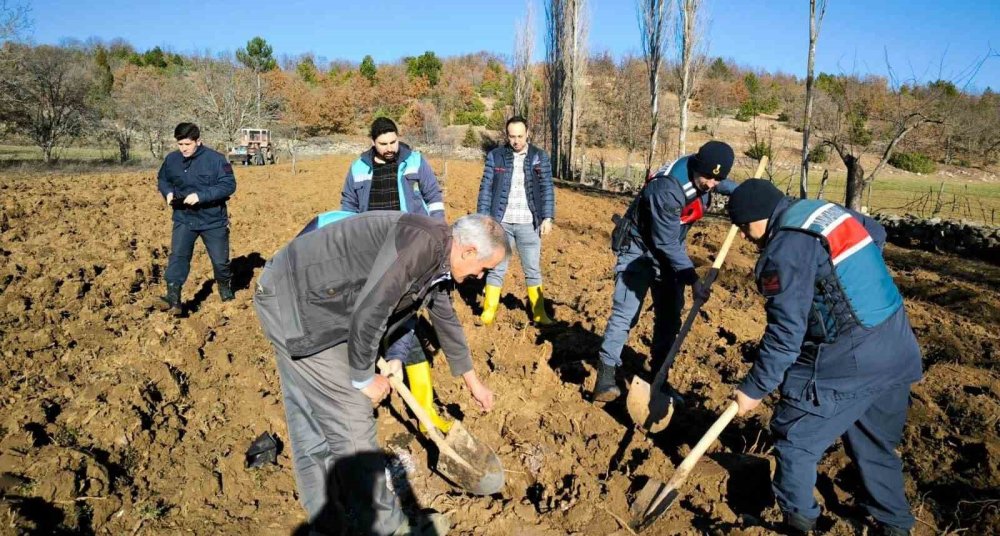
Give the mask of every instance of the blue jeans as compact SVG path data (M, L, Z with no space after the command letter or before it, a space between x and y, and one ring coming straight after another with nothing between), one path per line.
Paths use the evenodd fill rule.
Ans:
M166 282L181 286L185 283L190 271L190 264L196 240L200 236L206 248L212 264L214 275L216 281L230 281L232 277L229 255L229 226L225 226L206 230L193 230L185 224L174 222L172 231L171 250L165 275Z
M416 335L415 330L417 319L415 315L406 322L394 333L386 335L386 339L387 347L385 351L385 356L386 360L392 360L397 359L402 361L406 365L414 365L426 361L426 357Z
M616 274L612 311L606 327L603 341L599 351L599 357L604 364L618 367L622 365L621 354L630 332L638 321L647 292L652 295L654 318L654 324L650 356L653 363L658 363L667 357L681 324L680 313L684 304L683 284L676 281L672 271L664 271L660 275L652 259L633 250L626 250L619 255L615 270Z
M909 405L910 385L906 384L868 396L835 400L815 405L809 401L782 400L775 409L770 426L775 437L776 469L772 486L778 503L783 511L796 513L813 520L821 514L813 493L817 475L817 465L824 453L838 438L842 438L848 456L857 465L867 497L864 503L869 513L881 523L909 530L915 523L905 495L901 461L895 450L901 440Z
M542 278L540 268L540 259L541 241L538 229L532 224L518 224L502 223L512 250L516 247L525 276L526 286L531 287L542 285ZM508 268L509 258L505 258L502 262L487 275L487 284L496 287L502 287L506 272Z

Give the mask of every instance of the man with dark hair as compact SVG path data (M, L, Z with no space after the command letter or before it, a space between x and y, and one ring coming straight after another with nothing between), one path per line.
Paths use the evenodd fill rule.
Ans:
M402 211L413 214L429 215L444 221L445 216L441 190L431 167L421 154L400 141L397 125L390 119L381 117L374 120L370 129L372 147L361 155L350 167L343 186L341 210L356 213L378 210ZM406 371L411 390L415 397L429 414L434 424L444 432L448 431L450 423L440 418L433 403L434 398L430 365L415 334L416 318L412 318L399 332L388 334L387 359L398 359L407 363Z
M183 286L189 274L191 258L196 240L200 236L210 257L221 301L234 300L229 257L229 224L227 201L237 189L232 167L224 155L202 145L199 127L192 123L179 123L173 132L179 149L167 155L158 173L158 190L173 210L171 251L166 272L167 294L162 299L161 310L172 310L175 315L182 315L181 295Z
M263 331L274 347L283 396L299 500L307 511L314 534L445 535L448 521L438 514L429 516L430 527L413 527L406 519L396 493L388 483L385 461L378 444L372 408L390 393L390 382L375 370L381 340L426 307L453 376L461 376L476 406L490 412L495 396L475 373L462 326L451 304L451 282L480 277L509 254L503 230L494 220L480 215L464 216L450 227L440 219L398 212L378 211L361 214L339 211L319 215L294 239L269 260L257 282L254 304ZM398 371L401 363L390 359L388 369Z
M612 309L599 353L600 361L593 394L595 400L605 402L616 399L620 394L615 378L617 367L621 366L621 353L631 330L637 323L647 292L652 294L654 323L650 356L652 369L656 371L667 357L680 326L680 313L684 306L684 286L692 286L696 297L707 300L707 292L698 284L698 276L686 250L686 236L690 227L701 218L710 203L713 190L726 195L737 185L727 178L734 162L734 151L728 144L720 141L710 141L702 146L696 154L684 156L654 173L617 223L612 236L612 247L617 255ZM677 401L682 400L667 382L664 387Z
M501 222L512 245L516 246L525 276L532 321L541 326L553 323L545 309L540 266L541 237L551 232L554 213L554 193L551 167L548 155L541 149L528 142L529 133L525 118L516 116L508 120L505 126L508 144L490 151L487 155L478 196L477 212L491 216ZM506 260L487 275L481 323L487 326L493 322L498 308L501 290L508 265Z
M921 353L904 308L903 300L881 256L886 236L884 228L871 218L826 201L788 198L766 180L749 179L734 190L727 207L732 221L762 250L754 272L759 291L764 295L767 324L756 360L735 394L742 415L756 408L764 396L777 389L782 393L771 420L777 464L772 486L787 528L795 534L805 534L814 528L821 511L814 497L817 465L824 453L840 437L848 455L858 467L866 495L865 507L878 524L876 534L898 536L909 534L914 522L905 494L901 460L895 450L901 441L907 413L911 384L921 379Z

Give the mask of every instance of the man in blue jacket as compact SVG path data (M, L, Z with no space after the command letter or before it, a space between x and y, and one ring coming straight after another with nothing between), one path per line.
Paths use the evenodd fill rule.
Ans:
M734 161L734 152L728 144L720 141L710 141L702 146L696 154L684 156L659 170L652 176L617 223L613 235L612 246L617 256L612 310L599 353L600 361L593 394L594 400L605 402L616 399L620 394L615 377L617 367L621 366L621 353L630 332L637 322L647 291L652 294L654 325L650 356L653 370L657 369L667 356L681 324L680 315L684 302L684 286L693 286L697 296L707 300L707 291L701 288L692 262L686 252L685 238L690 227L701 218L710 204L713 190L728 195L737 185L727 178ZM663 388L679 399L666 382Z
M541 237L551 232L554 213L554 194L551 167L548 155L544 151L528 142L528 130L525 118L516 115L506 122L507 145L493 150L487 155L478 197L477 213L488 215L501 222L512 245L516 246L524 272L532 319L537 324L546 325L552 323L545 310L540 263ZM487 275L481 323L485 325L492 324L498 308L501 290L508 264L506 260Z
M166 271L167 293L162 299L161 309L173 311L176 316L182 314L181 297L182 287L189 274L191 258L196 240L201 236L210 257L221 300L228 301L234 299L229 258L229 221L226 203L236 190L236 183L232 168L225 156L202 145L198 126L192 123L180 123L175 127L174 135L179 149L167 155L158 173L158 190L173 210L171 250Z
M445 216L441 190L429 162L419 153L400 141L397 125L389 118L381 117L374 120L370 129L372 147L361 155L350 167L343 186L341 211L358 213L380 210L396 211L431 216L444 221ZM446 433L452 424L440 418L433 403L433 390L430 366L415 335L416 320L414 316L398 333L390 333L385 357L389 360L400 360L407 363L406 372L412 393L428 413L437 427Z
M877 523L878 534L897 536L909 534L914 522L904 491L901 461L895 450L900 443L907 414L911 384L921 379L921 354L900 296L882 257L886 234L877 221L823 200L792 200L766 180L752 179L741 184L731 196L728 208L731 219L762 251L754 272L758 288L764 296L768 323L760 345L759 355L735 394L742 415L756 408L764 396L778 388L782 396L771 419L777 463L773 487L786 527L797 534L812 531L821 512L813 496L817 465L823 453L840 437L849 456L858 467L866 494L865 507Z

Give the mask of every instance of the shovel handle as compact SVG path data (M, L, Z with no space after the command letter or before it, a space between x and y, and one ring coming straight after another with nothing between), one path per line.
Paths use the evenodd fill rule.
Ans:
M686 478L692 469L708 449L738 413L739 407L736 401L732 401L723 413L718 418L676 469L667 486L676 489Z
M718 418L676 469L670 479L645 509L642 517L646 518L651 513L656 511L659 506L672 492L676 492L685 481L694 467L707 450L715 441L721 433L737 414L739 407L736 401L732 401L723 413Z
M422 407L399 377L389 373L387 361L380 357L377 362L378 369L389 381L393 389L397 392L427 431L428 435L442 453L462 464L468 469L475 470L471 465L450 446L435 425L426 410Z
M655 376L652 387L658 389L666 379L668 363L672 362L691 328L698 313L703 304L701 300L695 299L689 312L670 349L666 358ZM732 224L711 268L702 280L703 287L710 288L714 283L738 232L738 227ZM753 177L760 177L764 173L769 158L764 155L760 160Z
M436 444L440 445L444 444L444 439L434 424L430 416L422 406L418 402L403 382L395 375L389 373L387 362L382 358L378 358L377 365L380 373L388 379L392 387L401 397L420 422L427 430L427 434Z

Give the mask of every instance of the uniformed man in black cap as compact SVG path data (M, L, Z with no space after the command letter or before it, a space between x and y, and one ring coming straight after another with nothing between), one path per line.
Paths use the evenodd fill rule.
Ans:
M599 353L600 361L593 394L596 401L611 401L621 395L615 379L616 370L621 364L621 352L631 329L637 322L647 291L651 292L655 317L651 351L652 369L657 369L666 357L680 327L680 315L684 302L683 287L691 285L697 296L707 299L707 290L698 285L698 276L686 251L685 240L689 227L703 216L710 203L712 191L727 195L735 189L737 183L726 179L734 163L734 150L722 141L710 141L702 146L696 154L684 156L654 173L617 224L612 236L612 246L617 256L613 305Z
M200 128L192 123L180 123L175 128L174 135L179 149L167 155L158 173L158 190L173 211L172 237L168 265L164 275L168 290L159 307L176 315L182 314L181 291L189 273L191 260L196 240L201 237L209 255L221 301L234 300L229 253L229 221L227 202L237 189L232 167L225 156L203 145L200 139Z
M756 408L766 395L776 390L781 393L770 422L777 465L771 487L784 516L785 531L791 534L806 534L814 529L821 510L814 497L817 465L829 447L841 438L848 456L856 464L865 493L860 501L876 521L874 535L907 536L915 522L906 498L901 459L895 449L900 445L908 410L911 384L921 379L921 351L907 317L903 301L881 254L887 233L877 221L829 201L788 198L767 180L751 179L741 183L731 196L728 210L733 223L762 250L754 272L759 291L764 295L767 324L754 365L735 393L741 415Z

